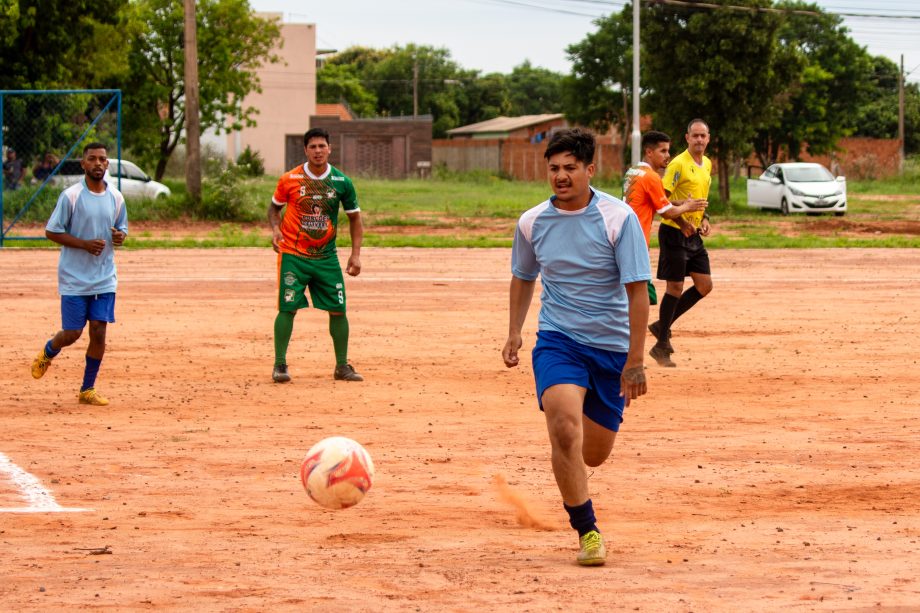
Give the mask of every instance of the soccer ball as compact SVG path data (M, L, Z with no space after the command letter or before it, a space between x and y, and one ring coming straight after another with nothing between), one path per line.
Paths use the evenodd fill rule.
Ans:
M375 472L373 462L367 451L357 442L345 437L336 436L323 439L310 448L302 462L300 474L302 483L309 497L321 506L331 509L341 509L350 507L358 503L371 487Z

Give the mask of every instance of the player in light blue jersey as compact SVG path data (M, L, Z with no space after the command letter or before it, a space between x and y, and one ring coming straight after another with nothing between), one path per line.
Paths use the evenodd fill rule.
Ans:
M53 358L64 348L77 341L89 322L89 343L85 357L84 379L78 397L79 403L100 406L108 405L109 401L95 391L95 382L105 350L107 323L113 323L117 279L113 247L122 245L127 235L127 216L124 198L120 192L105 181L108 159L105 145L95 142L84 147L81 165L85 174L81 182L70 187L62 193L46 226L46 237L62 246L58 269L58 284L61 297L62 327L45 345L33 361L31 371L34 378L41 378L47 371Z
M598 467L610 456L626 404L647 392L643 361L644 345L649 306L647 284L651 277L645 237L636 215L626 203L591 188L595 142L593 134L577 129L558 131L549 141L545 154L553 197L522 214L517 226L512 251L509 334L501 355L507 367L517 366L522 345L522 328L534 293L536 278L540 275L543 288L536 343L532 355L538 402L545 415L552 451L552 468L572 527L579 533L580 549L576 561L582 565L603 565L606 558L605 544L598 528L588 490L586 466Z

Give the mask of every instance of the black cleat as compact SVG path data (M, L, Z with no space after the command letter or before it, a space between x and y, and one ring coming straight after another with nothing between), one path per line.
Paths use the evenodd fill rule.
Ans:
M286 383L291 381L291 378L288 372L287 366L285 363L280 365L275 365L273 369L272 378L275 383Z
M655 359L659 366L666 367L676 367L676 363L671 360L670 353L667 349L656 344L650 351L650 356Z
M356 372L354 368L349 364L336 366L334 373L334 380L338 380L359 382L364 380L362 376Z
M656 340L658 344L662 344L662 339L660 338L661 330L660 321L655 321L647 327ZM670 353L674 353L674 350L670 342L671 332L669 329L667 338L663 343L663 347Z

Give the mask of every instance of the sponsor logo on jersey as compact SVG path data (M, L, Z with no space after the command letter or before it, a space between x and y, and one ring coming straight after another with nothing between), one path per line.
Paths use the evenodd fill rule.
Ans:
M295 293L293 289L286 289L284 292L284 301L287 303L293 303L295 299Z
M313 200L319 200L323 199L323 196L319 194L315 194L311 196Z
M301 220L301 229L308 231L326 231L329 226L329 222L330 218L326 215L322 213L316 213L311 215L304 215Z
M334 198L336 194L337 193L333 190L329 190L326 195L327 198Z
M290 286L294 285L296 281L296 278L293 272L288 271L285 275L284 280L285 285Z
M332 176L329 178L333 181L344 181L345 179L344 177L336 176Z
M295 179L303 179L305 175L301 174L292 174L291 173L290 178Z

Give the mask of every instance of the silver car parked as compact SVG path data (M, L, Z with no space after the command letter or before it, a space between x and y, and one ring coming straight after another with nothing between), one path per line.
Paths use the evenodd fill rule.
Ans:
M129 161L110 158L106 178L109 183L120 190L127 198L150 198L165 197L171 195L171 190L165 185L154 180L145 173L135 164ZM63 187L67 187L80 181L84 175L79 159L68 159L63 162L57 175L51 180L53 184Z
M784 216L793 213L832 213L837 216L845 215L847 208L846 177L836 177L820 164L795 162L775 164L771 166L757 179L748 179L747 184L748 207L778 209Z

